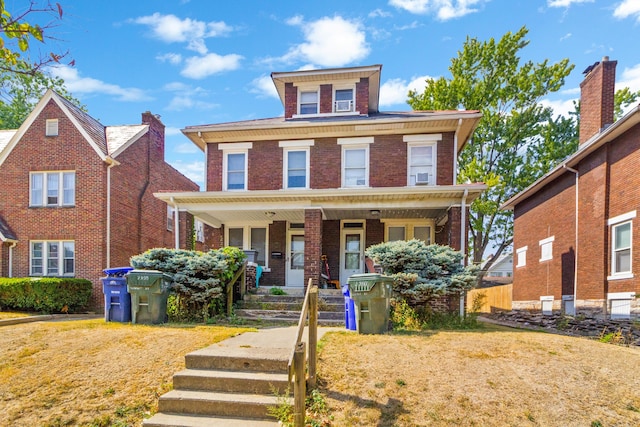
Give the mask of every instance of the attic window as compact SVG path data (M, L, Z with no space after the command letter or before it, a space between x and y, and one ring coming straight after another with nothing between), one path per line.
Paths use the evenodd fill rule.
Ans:
M46 122L46 136L58 136L58 119L47 119Z
M301 115L310 114L318 114L318 91L305 91L300 93L300 99L299 112Z
M335 93L334 112L338 113L341 112L352 112L354 107L353 94L353 89L336 89Z

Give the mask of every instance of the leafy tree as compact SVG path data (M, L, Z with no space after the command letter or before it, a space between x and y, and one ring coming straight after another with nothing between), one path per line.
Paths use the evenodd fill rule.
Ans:
M552 65L547 59L537 64L531 61L521 62L520 53L528 44L526 26L517 31L507 33L499 40L482 41L468 37L457 57L452 59L450 67L451 78L428 79L424 93L410 92L408 102L414 110L455 109L480 110L483 116L473 136L460 155L458 178L460 182L484 182L489 189L473 202L469 217L471 233L471 250L474 263L480 263L489 244L498 244L497 255L512 243L512 212L500 211L500 205L533 182L546 170L575 149L573 143L575 124L571 118L553 119L552 109L541 106L540 100L545 96L560 89L573 67L566 58ZM565 137L571 138L568 145Z
M365 250L366 255L376 261L382 268L385 273L391 275L394 279L394 291L404 299L411 306L417 306L423 304L436 296L459 293L473 288L477 281L476 266L462 266L462 254L448 246L435 245L428 245L421 240L414 239L409 241L396 241L383 243L371 246Z
M53 4L49 1L30 0L28 6L13 14L7 10L5 0L0 0L0 72L27 74L35 74L43 67L55 63L59 63L68 56L68 52L57 53L52 51L45 54L40 54L36 59L28 56L32 49L34 41L45 44L45 40L55 38L50 34L50 30L56 27L63 18L63 10L59 3ZM42 26L38 24L29 22L30 19L48 19L47 23Z

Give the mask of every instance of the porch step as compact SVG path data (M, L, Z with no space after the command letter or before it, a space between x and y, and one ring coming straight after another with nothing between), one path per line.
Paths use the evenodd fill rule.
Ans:
M202 391L231 392L231 393L240 392L272 394L277 391L280 394L286 393L288 383L288 375L284 373L241 371L190 369L186 369L177 373L173 377L174 389Z
M254 300L246 300L241 303L242 309L261 310L293 311L300 311L302 307L302 302L281 302L269 300L252 299ZM344 299L340 298L337 302L328 302L323 299L318 302L319 310L326 312L344 312Z
M172 390L160 397L158 404L158 412L165 413L230 417L264 419L268 417L268 407L278 405L279 399L274 395L266 395L246 393L232 393L186 390Z
M273 310L251 309L236 309L235 312L236 317L246 319L259 319L267 321L272 320L289 320L296 323L299 321L300 311ZM344 325L344 312L332 311L324 311L318 313L318 322L321 324L339 324L341 321Z
M279 425L277 421L258 419L236 418L187 415L158 413L151 418L144 421L144 427L236 427L275 427Z

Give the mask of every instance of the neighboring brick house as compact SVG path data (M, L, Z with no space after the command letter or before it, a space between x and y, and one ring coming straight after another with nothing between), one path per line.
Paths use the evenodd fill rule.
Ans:
M607 313L616 318L624 318L639 310L638 299L634 296L640 293L640 276L636 276L640 262L640 234L636 217L640 202L640 105L634 108L614 124L614 91L616 62L606 58L585 69L585 78L581 85L580 126L579 148L576 152L528 188L505 203L504 208L514 209L514 271L513 308L562 309L569 313L590 309Z
M479 111L419 111L384 113L378 111L381 65L359 67L272 73L272 78L284 108L284 117L187 127L182 131L206 154L206 192L156 193L161 200L173 203L182 211L187 211L211 226L218 246L229 245L258 251L258 263L265 268L259 284L302 288L311 277L316 283L321 275L322 255L327 255L332 279L345 283L350 275L364 272L364 248L379 242L416 238L432 243L446 244L466 253L467 230L466 221L469 204L487 187L483 184L456 184L457 157L481 118Z
M190 246L193 217L186 214L180 215L177 226L172 208L152 195L159 190L198 191L199 187L164 161L164 126L158 117L148 112L143 113L141 125L104 126L50 89L18 130L0 131L0 276L68 276L90 279L94 285L92 304L96 309L102 308L103 300L100 279L103 268L129 265L129 257L152 247Z

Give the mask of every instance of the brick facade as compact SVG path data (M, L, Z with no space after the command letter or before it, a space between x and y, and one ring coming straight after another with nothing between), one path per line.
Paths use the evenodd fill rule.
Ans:
M583 143L593 136L600 132L605 126L613 123L614 115L614 99L613 95L615 88L615 72L617 61L609 61L606 56L602 62L595 65L590 70L581 84L580 115L580 143Z
M14 277L30 276L30 241L69 240L75 244L75 277L90 279L95 286L91 301L92 307L101 311L103 303L101 280L104 267L129 265L129 257L151 247L167 246L174 247L173 233L166 230L166 205L151 194L162 189L188 191L198 191L198 186L164 162L164 125L150 113L143 113L143 123L149 124L149 131L117 156L115 165L111 167L103 160L52 97L39 112L32 113L32 121L0 167L0 180L3 196L0 202L0 214L15 232L18 242L13 251L12 273ZM75 205L66 207L30 207L30 172L44 172L61 171L75 171ZM111 252L107 255L107 195L111 190ZM45 136L45 119L58 119L58 136ZM188 240L186 224L190 215L182 214L181 224L185 232L181 235L182 245ZM2 275L8 274L8 266L4 267L4 247Z

